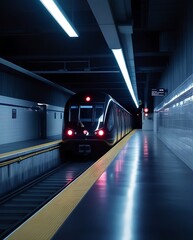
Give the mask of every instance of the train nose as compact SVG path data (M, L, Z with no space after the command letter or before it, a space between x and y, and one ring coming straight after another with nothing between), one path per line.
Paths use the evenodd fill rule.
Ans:
M88 144L79 144L79 153L86 155L91 153L91 146Z

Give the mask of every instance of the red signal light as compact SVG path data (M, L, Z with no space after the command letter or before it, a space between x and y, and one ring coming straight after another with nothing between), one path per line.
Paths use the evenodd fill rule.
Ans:
M88 95L85 99L87 102L91 101L91 99Z
M149 112L149 109L148 108L144 108L144 112L147 113Z

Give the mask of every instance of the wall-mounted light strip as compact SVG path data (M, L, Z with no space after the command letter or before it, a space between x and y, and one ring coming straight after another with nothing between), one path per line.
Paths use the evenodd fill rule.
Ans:
M123 49L112 49L112 51L115 57L121 71L127 86L134 102L137 108L139 107L138 103L135 96L131 82L128 71L126 65L122 50Z
M40 0L40 1L50 13L55 19L67 34L71 37L78 37L78 35L65 15L61 11L57 5L54 1L55 0Z
M171 93L166 97L164 99L155 109L155 113L156 112L162 111L165 107L165 109L170 107L169 106L169 105L173 105L173 107L175 107L181 105L182 105L187 102L193 102L193 97L191 93L193 90L192 76L190 76L187 80L178 87Z

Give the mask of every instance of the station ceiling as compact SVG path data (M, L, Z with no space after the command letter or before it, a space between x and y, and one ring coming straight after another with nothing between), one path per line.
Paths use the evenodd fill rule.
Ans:
M179 24L182 18L186 1L180 0L63 0L57 0L57 2L76 28L79 37L74 38L70 38L57 23L44 7L39 0L0 0L0 57L29 70L74 92L94 89L107 92L129 111L135 114L141 111L141 108L146 107L153 109L153 103L154 99L151 95L151 89L158 87L162 75L167 67L175 49ZM139 101L139 110L135 106L111 49L119 47L122 48L131 79L134 91Z

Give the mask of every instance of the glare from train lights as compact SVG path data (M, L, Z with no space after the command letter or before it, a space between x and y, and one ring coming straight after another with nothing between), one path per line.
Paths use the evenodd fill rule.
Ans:
M60 7L53 1L55 0L40 0L40 1L50 13L55 19L58 23L68 35L70 37L78 37L78 35L70 22L63 12L62 12Z
M73 136L74 135L74 131L70 129L68 130L67 131L67 135L69 136Z
M85 98L86 102L90 102L91 100L90 96L88 96Z
M123 49L112 49L112 51L115 57L121 71L128 88L134 102L137 108L139 108L138 102L134 93L133 88L131 82L131 81L127 68L126 64L122 50Z

